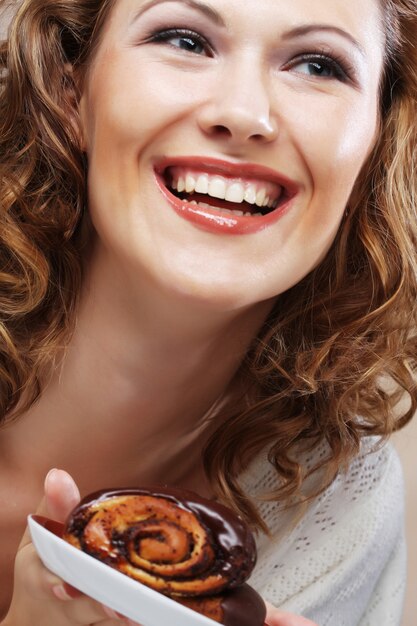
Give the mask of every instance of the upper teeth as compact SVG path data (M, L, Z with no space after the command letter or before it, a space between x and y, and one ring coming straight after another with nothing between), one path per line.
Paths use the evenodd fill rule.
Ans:
M214 198L221 199L235 203L242 203L245 201L250 204L254 204L260 207L275 207L283 189L279 185L263 181L246 181L229 179L218 175L211 175L207 173L203 173L186 171L184 168L170 168L171 180L170 186L179 192L206 194Z

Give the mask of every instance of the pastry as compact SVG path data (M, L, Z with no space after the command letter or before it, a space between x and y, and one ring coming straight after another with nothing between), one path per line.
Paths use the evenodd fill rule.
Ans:
M251 573L256 561L256 548L252 533L242 519L223 505L203 498L189 491L171 488L152 489L122 489L95 493L84 499L69 516L65 528L63 538L71 544L123 573L226 626L264 626L265 606L259 595L245 582Z

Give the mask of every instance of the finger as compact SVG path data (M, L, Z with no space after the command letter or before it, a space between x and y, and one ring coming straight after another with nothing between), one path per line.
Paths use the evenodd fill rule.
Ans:
M80 499L79 491L72 477L65 471L56 469L52 469L47 475L45 479L44 488L45 494L36 511L36 514L45 516L63 523L71 511L78 503ZM27 528L20 543L19 550L31 542L31 537Z
M51 470L45 478L45 495L35 513L48 516L62 522L79 500L79 491L70 475L62 470ZM56 594L61 587L65 596L72 597L79 596L80 592L69 585L63 583L63 581L44 567L31 544L31 536L27 527L18 550L18 559L27 564L22 567L27 571L26 579L32 588L32 593L40 594L46 596L52 593ZM51 590L55 588L55 593Z
M136 626L136 624L88 597L67 584L44 567L33 545L29 544L22 549L17 556L16 562L17 570L25 572L23 587L20 585L25 597L29 595L35 600L34 606L45 606L46 601L53 614L65 616L69 623L76 625L85 626L86 624L97 625L115 626L115 623ZM16 595L15 601L19 604L19 599Z
M59 599L64 601L74 599L79 597L84 594L82 592L67 583L62 581L58 578L58 582L52 586L50 588L55 597Z
M24 572L24 586L25 594L32 596L40 600L46 600L50 598L52 594L59 598L67 599L71 599L81 596L80 591L63 582L60 578L45 567L39 557L33 544L28 544L17 553L15 565L15 575L20 577L20 573Z
M25 572L25 588L28 593L40 600L45 600L54 595L57 599L65 601L75 599L83 596L82 592L65 582L59 577L45 567L38 555L34 546L29 544L17 554L16 564L19 569Z
M48 474L45 480L45 497L42 506L45 506L46 512L41 514L45 514L52 519L60 522L64 522L70 513L80 500L80 494L77 486L70 474L63 470L53 469Z
M69 623L76 625L97 624L108 621L115 624L126 624L130 622L121 616L114 611L93 600L89 596L81 595L76 599L63 595L54 593L54 597L61 605L60 613L65 615Z
M102 605L62 582L59 578L45 568L37 555L33 544L23 547L17 558L18 567L25 570L25 575L23 593L32 597L34 601L34 606L47 606L52 615L61 615L66 617L66 623L83 626L90 624L96 625L111 618L111 624L124 624L128 623L116 614L105 609Z
M31 543L19 550L16 558L15 567L15 577L24 572L23 582L24 586L23 588L25 595L31 596L39 600L47 600L52 593L52 589L56 586L63 585L60 578L45 568L36 552L35 548Z
M317 626L315 623L308 619L288 612L279 610L269 603L265 602L267 609L267 614L265 620L265 626Z

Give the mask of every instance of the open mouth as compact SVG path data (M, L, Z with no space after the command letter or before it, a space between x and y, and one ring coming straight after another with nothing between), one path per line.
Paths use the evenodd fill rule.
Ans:
M201 208L214 210L224 214L234 215L240 217L261 217L271 214L289 199L290 193L285 187L274 182L254 179L244 179L236 177L231 178L211 172L195 170L181 166L167 166L162 173L164 184L170 193L182 201Z

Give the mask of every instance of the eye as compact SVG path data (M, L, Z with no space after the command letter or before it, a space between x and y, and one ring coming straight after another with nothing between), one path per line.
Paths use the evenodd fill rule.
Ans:
M186 29L171 28L153 33L147 40L154 43L166 43L173 47L192 54L212 56L213 52L211 46L205 38L196 32Z
M345 66L345 62L322 54L306 54L298 57L292 61L288 68L290 70L313 77L330 80L334 79L345 82L349 79L351 69Z

